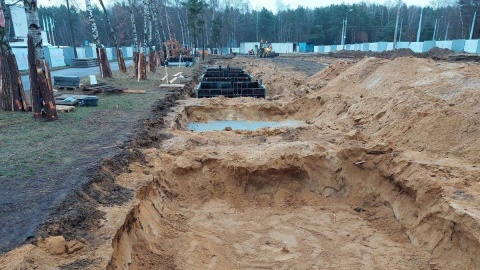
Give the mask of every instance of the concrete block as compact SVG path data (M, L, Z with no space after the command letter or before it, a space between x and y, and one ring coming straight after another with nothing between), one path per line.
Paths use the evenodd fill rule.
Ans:
M424 41L423 43L423 47L422 52L427 52L434 47L435 47L436 43L436 41Z
M465 40L463 39L458 39L456 40L452 40L452 44L450 49L454 51L455 53L462 52L463 52L465 45Z
M479 46L479 40L466 40L465 43L464 50L462 51L469 53L480 53Z

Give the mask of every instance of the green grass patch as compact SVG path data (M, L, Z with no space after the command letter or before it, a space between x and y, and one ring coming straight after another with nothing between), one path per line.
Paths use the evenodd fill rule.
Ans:
M164 71L156 74L148 73L148 80L139 82L132 79L131 68L127 74L115 73L113 79L98 79L99 82L104 82L119 87L140 90L147 90L146 94L96 94L99 98L97 107L77 107L74 112L60 113L57 121L47 122L33 119L32 114L15 112L0 111L0 128L1 132L0 141L0 179L28 179L38 175L53 177L82 166L90 165L113 146L121 144L129 135L140 119L146 118L154 102L164 97L165 93L155 88L161 83L160 79L164 76ZM170 68L169 75L182 71L191 71L184 68ZM64 91L56 94L68 93L75 94L82 94L82 91ZM86 78L81 78L84 84Z

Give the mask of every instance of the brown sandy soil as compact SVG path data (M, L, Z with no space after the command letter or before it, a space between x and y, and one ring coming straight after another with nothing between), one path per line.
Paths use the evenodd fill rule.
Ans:
M357 62L339 60L312 76L298 68L292 70L269 59L239 58L228 61L228 65L245 67L251 74L262 79L269 91L269 99L238 98L190 99L181 102L164 119L168 130L157 130L162 142L142 149L146 162L132 162L126 171L116 178L116 183L135 192L135 198L120 206L103 206L98 209L105 212L105 219L90 232L95 240L48 238L1 256L0 263L10 269L36 268L45 269L234 269L480 269L479 193L480 189L480 65L473 63L452 63L406 57L393 60L365 58ZM191 132L186 129L187 122L218 120L304 120L307 125L294 128L275 128L246 131Z

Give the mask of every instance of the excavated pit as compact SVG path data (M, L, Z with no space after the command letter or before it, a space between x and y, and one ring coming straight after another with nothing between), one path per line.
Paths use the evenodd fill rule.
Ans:
M243 66L249 74L261 79L269 91L266 99L221 97L183 100L164 118L164 114L149 125L147 136L142 141L142 160L130 163L115 180L115 184L133 191L135 197L121 205L101 205L97 210L106 216L92 224L91 239L67 239L65 251L52 250L52 243L63 244L59 238L42 240L0 257L0 263L10 269L50 268L75 269L382 269L480 269L480 139L480 65L473 63L451 63L413 58L345 60L336 61L316 74L312 68L321 66L321 57L261 59L238 57L217 65ZM191 132L188 123L212 123L216 121L262 121L273 122L296 121L300 126L271 127L249 130L245 128L203 132ZM285 65L293 61L295 67L309 69L302 73ZM95 186L94 191L102 194L102 187Z
M327 142L336 135L317 141L313 135L318 129L313 125L261 129L252 131L242 130L215 132L189 132L186 124L192 121L257 120L273 121L296 120L299 115L282 112L282 106L273 106L267 101L258 101L245 105L249 99L230 101L221 99L210 101L185 101L171 117L174 138L165 141L160 149L148 149L147 156L153 181L140 194L140 203L129 215L113 240L114 253L108 269L320 269L329 268L352 269L434 269L446 267L477 267L478 237L470 233L470 229L457 222L462 218L467 223L474 221L457 213L440 195L441 188L424 179L425 174L431 174L424 164L407 161L404 153L384 144L367 145L346 148ZM452 255L448 260L440 256L446 252ZM408 180L413 178L423 179L414 184Z

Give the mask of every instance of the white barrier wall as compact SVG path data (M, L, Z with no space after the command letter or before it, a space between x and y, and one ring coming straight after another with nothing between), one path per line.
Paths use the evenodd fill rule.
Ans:
M451 49L452 47L452 41L437 41L436 43L436 47L447 49Z
M27 70L28 68L28 49L26 48L12 48L12 50L16 58L19 70Z
M421 53L426 52L435 47L443 48L452 50L455 52L480 53L480 40L452 40L448 41L435 41L413 42L397 42L396 47L398 49L410 49L417 53ZM393 50L393 42L379 42L375 43L347 44L345 46L345 50L366 51L379 52ZM279 53L292 53L293 51L294 43L272 43L272 48ZM322 45L318 46L314 46L314 52L327 53L342 49L342 45ZM247 53L249 49L254 49L254 46L260 44L257 42L240 43L240 53L245 54Z
M465 42L464 51L468 53L479 53L479 40L466 40Z
M255 48L255 44L258 47L260 43L258 42L244 42L240 44L239 54L248 54L248 51L253 49L256 54Z
M77 57L80 58L86 58L85 48L77 47L76 49L77 53Z
M413 51L417 53L422 53L423 51L423 42L411 42L409 46L409 48Z
M109 60L113 60L114 58L112 50L112 48L106 48L107 59Z
M50 63L49 63L51 67L59 67L67 65L65 63L64 50L60 48L51 48L49 49L50 57Z
M272 43L272 48L275 52L280 53L292 53L293 51L293 43ZM298 52L298 49L297 50Z
M126 50L127 50L127 54L126 57L133 57L133 47L127 47Z

